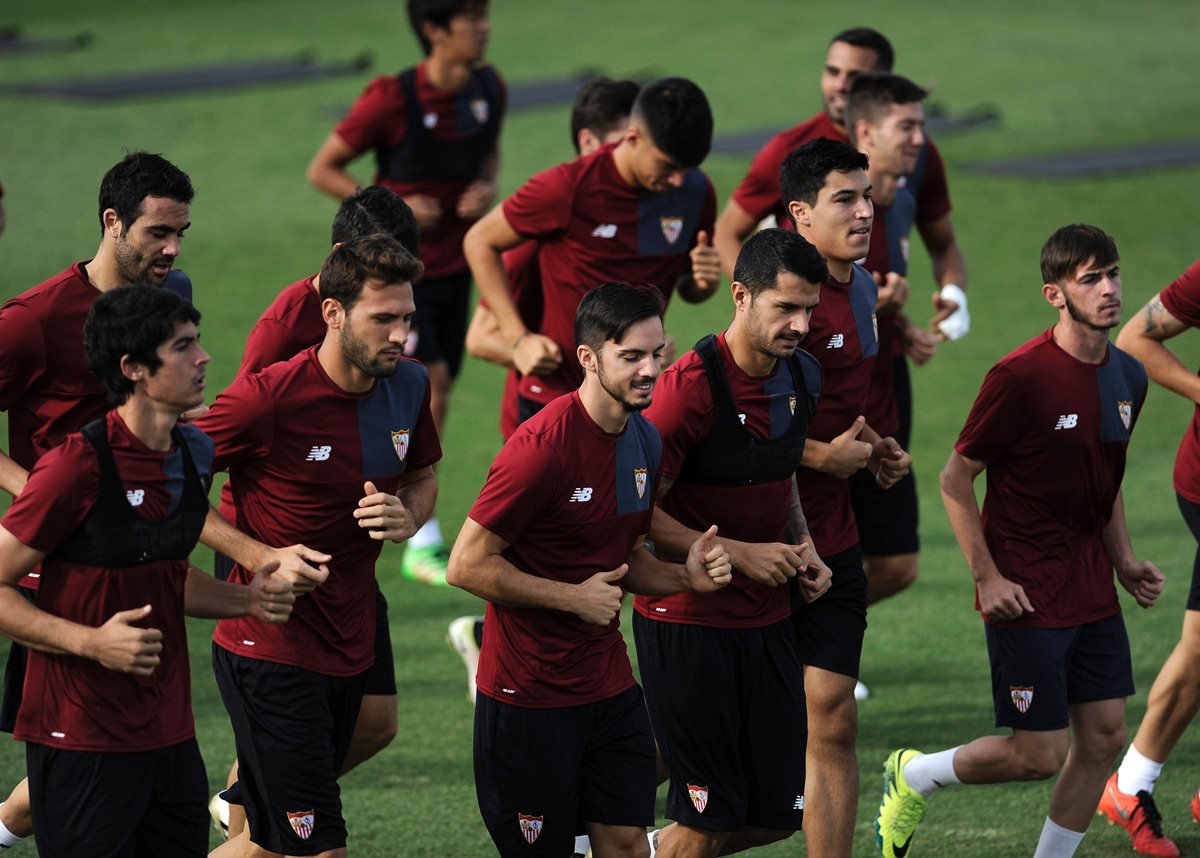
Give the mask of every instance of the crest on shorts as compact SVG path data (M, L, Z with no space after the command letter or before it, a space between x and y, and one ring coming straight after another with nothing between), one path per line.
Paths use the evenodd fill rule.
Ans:
M689 796L693 804L699 813L703 813L707 805L709 796L709 790L707 786L698 786L689 783L687 786Z
M524 837L529 844L533 844L538 838L542 830L544 822L544 816L536 816L518 813L518 820L521 832Z
M294 832L303 840L307 840L311 835L315 826L315 811L311 809L307 810L287 813L288 820Z
M673 244L679 239L683 226L683 218L676 216L660 218L660 225L664 237L669 244Z
M489 106L487 100L483 98L477 98L470 101L470 109L473 116L479 124L485 124L489 116Z
M1013 704L1022 715L1026 714L1032 703L1034 692L1034 687L1030 687L1010 686L1010 692Z
M633 474L639 500L643 498L645 492L647 480L647 469L643 468L635 468Z
M797 399L795 395L789 395L788 400L788 405L790 414L794 416L796 407L796 403Z
M1132 401L1118 401L1117 406L1119 415L1126 430L1129 431L1131 427L1132 417Z
M406 457L410 442L411 429L392 430L391 435L392 443L400 461L404 461Z

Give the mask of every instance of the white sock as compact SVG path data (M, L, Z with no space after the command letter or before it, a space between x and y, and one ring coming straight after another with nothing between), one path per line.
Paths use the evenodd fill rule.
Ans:
M1085 832L1078 832L1066 829L1058 825L1047 817L1033 858L1072 858L1084 836Z
M659 829L655 829L647 832L647 837L650 847L650 858L655 858L657 849L657 844Z
M14 834L5 826L3 822L0 822L0 849L5 849L22 843L25 839ZM0 808L3 808L3 803L0 803Z
M590 838L586 835L580 835L575 838L574 852L579 855L586 855L590 848Z
M1142 754L1131 744L1119 767L1117 775L1117 787L1120 792L1129 795L1133 795L1142 790L1152 793L1157 779L1161 773L1163 767L1163 763L1153 761Z
M408 545L413 548L426 548L444 543L437 519L432 516L408 541Z
M903 774L908 786L920 793L924 798L929 798L932 793L942 787L962 784L954 770L953 757L961 745L943 751L922 755L911 760L903 767Z

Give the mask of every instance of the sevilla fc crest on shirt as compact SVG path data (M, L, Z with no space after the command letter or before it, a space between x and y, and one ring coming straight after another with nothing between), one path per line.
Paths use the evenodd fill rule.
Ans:
M395 450L400 461L404 461L409 447L411 433L410 429L395 430L391 432L392 443Z
M664 237L669 244L675 244L679 238L683 227L683 217L672 216L660 218L660 225Z
M287 813L289 823L296 834L303 840L307 840L312 834L315 824L315 811L310 809L303 811Z
M638 468L634 470L634 479L639 499L643 498L646 487L648 470L644 468Z
M519 826L524 837L528 843L533 844L538 838L541 832L544 822L544 816L534 816L518 813Z
M472 114L478 123L482 125L487 122L489 114L489 106L485 98L473 99L470 103L470 109Z
M1129 431L1131 427L1132 417L1132 401L1119 401L1117 404L1119 415L1126 430Z
M703 813L707 805L709 794L709 790L707 786L698 786L689 783L687 786L689 797L699 813Z
M1026 687L1010 686L1010 692L1013 703L1018 710L1022 715L1026 714L1032 703L1034 691L1034 687Z

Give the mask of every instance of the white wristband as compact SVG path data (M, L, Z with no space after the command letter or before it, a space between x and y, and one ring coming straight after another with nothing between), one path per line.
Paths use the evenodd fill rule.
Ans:
M970 318L968 310L967 297L965 291L956 284L946 284L940 289L939 296L941 300L957 304L957 309L937 325L939 329L950 341L957 340L970 331Z

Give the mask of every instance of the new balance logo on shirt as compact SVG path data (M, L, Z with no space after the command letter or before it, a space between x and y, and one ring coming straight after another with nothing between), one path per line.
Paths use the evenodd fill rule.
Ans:
M793 810L802 811L804 808L804 795L796 795L794 803Z
M593 487L578 487L573 492L569 502L573 503L578 502L587 502L591 500L593 492Z
M844 335L840 333L832 335L826 347L828 349L840 349L844 347Z
M1066 429L1076 428L1078 421L1078 414L1065 414L1060 416L1055 426L1055 431Z
M134 507L140 506L144 501L145 490L134 490L126 491L126 498L130 505Z
M331 446L326 445L320 446L313 446L305 460L311 462L316 461L325 461L329 459L331 454Z
M603 223L596 226L591 235L594 237L609 239L615 238L617 231L617 225Z

